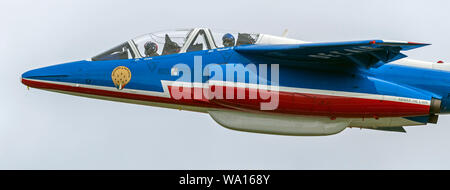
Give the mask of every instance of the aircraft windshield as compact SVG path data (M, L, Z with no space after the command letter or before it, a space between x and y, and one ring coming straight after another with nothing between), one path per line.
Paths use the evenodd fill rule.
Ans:
M112 60L127 59L131 59L135 57L135 56L128 42L126 42L124 43L111 49L92 58L93 61L101 61Z
M172 54L179 53L187 39L192 30L191 28L187 30L183 30L165 31L154 33L147 34L139 37L133 40L133 41L142 57L150 57L162 55L168 55Z

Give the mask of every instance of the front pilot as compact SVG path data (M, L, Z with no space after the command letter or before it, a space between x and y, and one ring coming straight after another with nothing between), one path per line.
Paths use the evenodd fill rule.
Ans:
M145 52L146 57L150 57L159 56L158 52L157 54L158 49L158 45L156 43L149 41L144 44Z

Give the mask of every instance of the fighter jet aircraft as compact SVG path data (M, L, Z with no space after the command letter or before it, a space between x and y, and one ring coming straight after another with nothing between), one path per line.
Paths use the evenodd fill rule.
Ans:
M312 43L273 35L253 33L221 31L204 28L194 28L150 33L125 42L107 51L86 60L55 65L28 71L22 74L22 83L29 87L73 95L106 100L200 112L208 114L218 123L224 127L235 130L269 134L307 136L332 135L351 127L389 131L404 132L404 126L425 125L429 123L437 123L438 115L450 113L450 65L440 62L436 63L407 59L404 52L430 44L384 40L373 40L321 43Z

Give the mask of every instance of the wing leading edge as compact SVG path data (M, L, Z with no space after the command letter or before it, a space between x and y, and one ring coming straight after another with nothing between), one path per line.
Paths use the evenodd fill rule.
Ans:
M304 63L319 64L324 67L327 63L337 65L353 65L365 68L376 68L386 63L408 57L400 52L430 45L430 44L396 41L370 40L365 41L336 42L330 43L318 43L296 44L274 45L255 45L237 46L234 50L245 56L261 56L279 59L291 60Z

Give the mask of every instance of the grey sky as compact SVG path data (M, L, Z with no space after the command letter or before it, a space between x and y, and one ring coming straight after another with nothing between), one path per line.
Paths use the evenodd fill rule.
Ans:
M433 61L450 61L449 14L450 1L391 1L363 1L359 0L337 1L237 1L233 0L223 1L132 1L80 0L74 1L46 0L0 1L0 48L1 80L0 137L0 169L450 169L450 116L441 116L439 124L406 128L408 133L404 134L354 129L347 129L338 135L323 137L292 137L256 134L233 131L221 127L205 114L89 99L33 89L29 91L19 81L21 73L34 68L88 58L140 34L172 28L203 27L249 31L281 35L285 28L289 29L289 37L307 41L332 41L374 39L402 40L432 43L434 45L408 52L411 58Z

